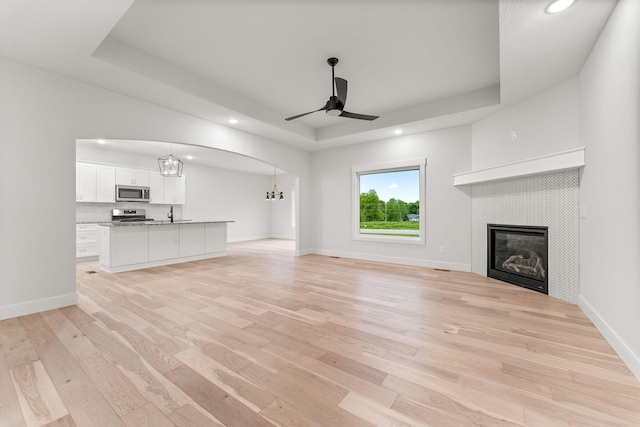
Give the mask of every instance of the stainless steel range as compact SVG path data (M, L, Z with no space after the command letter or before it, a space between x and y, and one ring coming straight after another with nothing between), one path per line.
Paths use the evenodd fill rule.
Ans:
M154 220L146 217L146 209L112 209L112 222L137 222L152 221Z

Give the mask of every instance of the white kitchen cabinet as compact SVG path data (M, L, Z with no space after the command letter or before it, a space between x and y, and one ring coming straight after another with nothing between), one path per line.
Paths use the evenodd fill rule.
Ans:
M100 239L99 232L99 226L96 224L76 224L76 261L83 261L94 260L98 259L100 248L99 243Z
M179 258L179 243L180 235L179 224L173 225L165 225L157 227L149 227L149 262Z
M205 223L205 254L217 253L226 252L227 248L227 223Z
M100 266L102 270L113 273L218 257L227 256L226 228L229 221L201 222L180 221L176 223L165 222L117 224L103 224L99 225L100 233Z
M130 185L148 187L149 185L149 171L147 170L136 169L120 167L115 167L116 175L116 185Z
M186 204L186 176L176 177L164 177L157 171L146 170L92 163L76 162L76 201L83 202L115 203L116 199L115 185L130 185L150 188L150 204Z
M204 223L194 223L190 224L179 224L180 229L179 254L180 257L187 257L201 255L205 254L205 242Z
M76 165L76 202L96 202L97 179L96 170L96 165L91 163L77 162Z
M97 181L96 201L99 202L111 203L115 202L115 167L107 165L97 165L96 173Z
M150 200L149 204L164 204L164 177L158 172L154 171L150 171L149 174Z
M186 178L184 174L180 177L164 177L163 183L164 199L164 204L185 204L186 200Z
M149 234L147 226L125 226L117 228L117 233L108 233L109 228L105 227L101 227L101 243L100 262L109 262L111 266L118 267L118 266L142 264L147 263L149 259ZM107 229L107 233L102 233L103 229Z

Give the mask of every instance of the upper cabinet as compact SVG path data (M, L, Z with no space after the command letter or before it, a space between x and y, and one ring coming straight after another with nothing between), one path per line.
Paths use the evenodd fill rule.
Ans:
M97 179L96 170L97 168L95 164L78 162L76 164L76 202L95 202L96 200L97 186L96 188Z
M97 165L96 168L97 183L96 202L115 202L115 167L107 165Z
M76 202L115 202L115 168L112 166L90 163L76 162Z
M150 180L149 171L145 170L127 168L119 167L115 167L116 179L116 185L133 185L137 186L150 187Z
M164 177L163 185L164 189L164 204L185 204L186 200L186 178L184 174L180 177Z
M159 172L155 171L149 171L150 191L150 204L164 204L164 187L163 182L164 178Z
M150 204L185 204L186 198L186 177L164 177L157 171L153 171L121 167L92 163L76 162L76 202L85 202L115 203L115 185L131 185L145 187L150 187Z

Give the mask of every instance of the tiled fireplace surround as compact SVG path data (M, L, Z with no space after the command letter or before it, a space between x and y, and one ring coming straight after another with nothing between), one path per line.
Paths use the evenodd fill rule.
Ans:
M530 176L503 179L472 184L472 272L487 276L487 223L497 224L547 226L549 231L549 259L548 263L549 285L549 295L574 304L578 302L579 286L579 169L575 169Z

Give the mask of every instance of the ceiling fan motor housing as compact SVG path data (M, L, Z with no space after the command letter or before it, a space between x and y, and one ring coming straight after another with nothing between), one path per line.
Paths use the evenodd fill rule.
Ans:
M336 96L331 96L329 100L326 105L326 113L331 116L339 116L342 112L344 108L344 105L342 101Z

